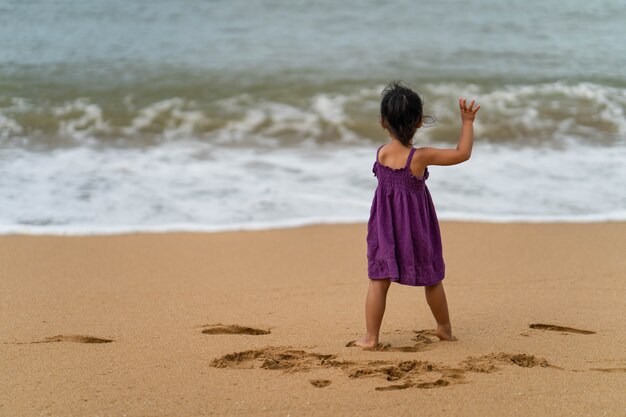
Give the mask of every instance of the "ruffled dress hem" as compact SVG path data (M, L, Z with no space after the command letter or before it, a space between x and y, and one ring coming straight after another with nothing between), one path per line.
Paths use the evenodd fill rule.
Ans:
M427 266L418 266L410 267L416 272L413 274L399 274L395 259L386 259L382 259L368 260L369 279L390 279L391 282L395 282L402 285L415 286L429 286L434 285L441 281L445 278L445 265L442 258L434 264L440 263L440 267L435 265Z

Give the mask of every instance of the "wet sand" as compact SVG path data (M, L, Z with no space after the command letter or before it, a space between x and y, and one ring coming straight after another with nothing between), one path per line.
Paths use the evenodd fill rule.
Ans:
M364 224L318 226L255 232L139 234L82 237L0 236L0 416L286 415L595 415L624 416L626 412L626 256L626 223L570 224L498 224L442 222L442 231L447 272L445 282L457 342L438 342L429 331L435 327L421 289L392 284L378 351L344 347L364 331L363 303L367 287Z

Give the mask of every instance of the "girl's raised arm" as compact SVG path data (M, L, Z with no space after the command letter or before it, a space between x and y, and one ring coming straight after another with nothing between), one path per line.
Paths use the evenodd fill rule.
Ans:
M473 123L476 113L480 109L480 104L473 108L475 102L473 99L468 107L465 99L459 98L459 104L461 112L462 126L459 141L456 149L441 149L430 147L419 148L416 155L423 165L454 165L466 161L470 158L473 144Z

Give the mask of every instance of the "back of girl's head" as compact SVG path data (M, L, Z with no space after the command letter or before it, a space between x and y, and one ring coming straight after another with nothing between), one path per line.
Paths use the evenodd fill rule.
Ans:
M417 128L422 122L424 117L422 100L418 94L398 81L394 81L384 88L382 95L382 99L380 107L380 111L381 121L384 127L397 139L404 145L410 145Z

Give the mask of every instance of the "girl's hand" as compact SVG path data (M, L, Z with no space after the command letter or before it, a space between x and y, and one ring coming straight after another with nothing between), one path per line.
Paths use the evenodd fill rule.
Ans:
M468 107L465 99L461 98L459 100L459 104L461 112L461 116L462 122L473 122L475 118L475 115L481 106L477 104L476 108L473 108L475 102L473 99Z

